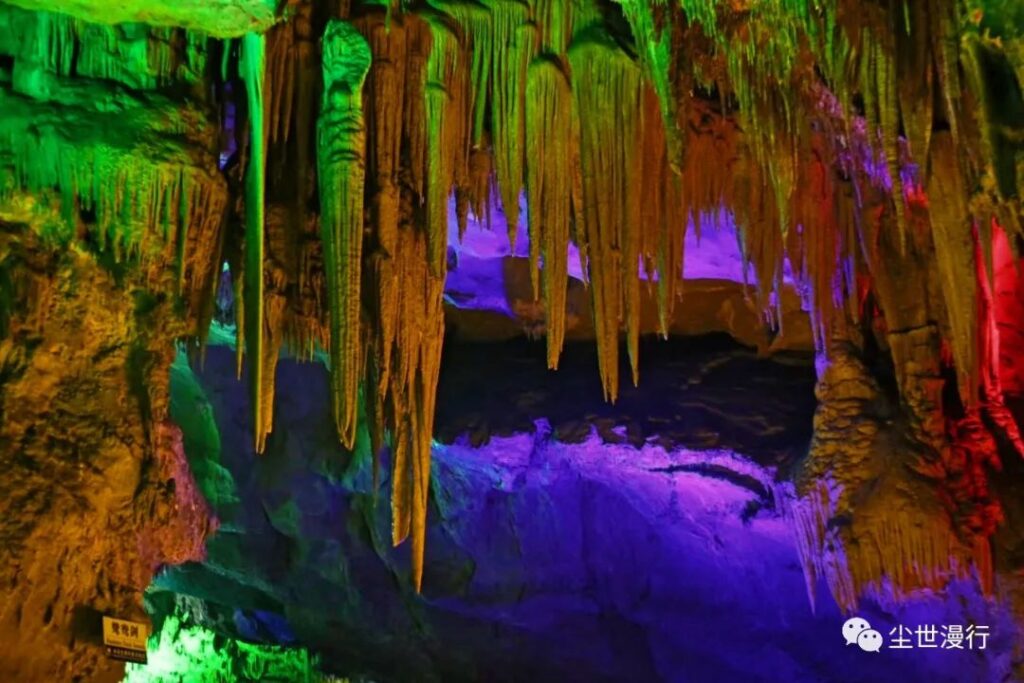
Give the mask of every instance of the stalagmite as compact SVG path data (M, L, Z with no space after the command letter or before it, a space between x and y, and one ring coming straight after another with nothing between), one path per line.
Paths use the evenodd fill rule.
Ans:
M317 128L317 161L321 207L321 233L323 241L330 319L330 337L331 381L333 409L339 437L346 448L353 448L356 436L361 362L360 286L363 232L363 193L365 169L365 135L362 107L362 87L371 63L371 54L365 39L348 23L336 20L329 23L323 39L323 63L324 93Z

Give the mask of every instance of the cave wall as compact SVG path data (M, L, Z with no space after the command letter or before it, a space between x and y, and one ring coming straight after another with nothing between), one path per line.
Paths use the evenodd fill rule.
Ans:
M204 540L216 525L186 463L181 431L168 417L167 373L174 353L170 340L179 329L171 301L155 296L134 272L117 272L108 260L78 248L54 250L41 243L27 225L0 220L0 279L4 291L2 315L5 337L0 347L0 448L6 473L1 496L4 598L0 604L0 629L4 643L0 672L6 680L119 680L124 667L103 655L99 615L110 614L146 621L140 594L161 566L205 557Z

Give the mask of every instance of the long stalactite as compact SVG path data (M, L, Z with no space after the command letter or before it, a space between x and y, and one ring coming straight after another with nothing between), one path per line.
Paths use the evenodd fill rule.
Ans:
M566 300L568 277L568 250L570 240L572 185L572 93L564 64L553 56L541 56L531 64L527 81L526 120L527 155L530 160L527 177L531 281L535 298L544 295L547 323L547 361L549 369L556 369L564 342L566 323Z
M574 97L579 125L582 186L581 228L587 249L599 362L605 398L614 401L619 389L618 343L621 325L625 321L629 329L631 358L636 375L636 361L633 344L637 329L638 290L633 289L638 261L639 194L629 178L634 177L638 160L636 149L640 104L640 70L606 34L593 30L575 38L569 55L573 70Z
M365 39L350 23L333 20L325 31L323 65L324 91L317 131L317 164L321 204L321 223L330 325L330 352L333 411L340 441L350 450L355 444L359 399L359 383L362 364L361 307L360 303L364 217L363 192L365 177L365 131L362 88L371 64L371 52Z
M262 452L265 439L271 428L273 392L266 392L264 350L264 316L265 308L264 287L266 156L266 130L265 119L266 105L264 85L266 73L266 39L264 35L250 33L243 37L241 64L246 89L251 132L250 137L249 164L245 179L245 247L243 289L244 306L242 320L253 418L255 451Z

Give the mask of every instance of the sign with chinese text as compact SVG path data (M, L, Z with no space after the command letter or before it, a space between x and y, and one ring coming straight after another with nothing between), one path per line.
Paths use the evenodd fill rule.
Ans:
M146 648L150 628L146 624L103 616L103 638L108 656L120 660L141 663L147 663Z

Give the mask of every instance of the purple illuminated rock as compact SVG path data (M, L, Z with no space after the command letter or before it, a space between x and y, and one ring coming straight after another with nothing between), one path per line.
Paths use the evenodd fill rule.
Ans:
M807 364L780 368L755 358L674 349L675 366L650 360L667 381L689 386L679 404L684 412L660 416L670 443L644 437L630 444L631 428L612 415L596 415L585 397L563 408L589 429L570 444L557 433L570 417L548 420L552 404L567 402L555 392L532 395L506 382L498 391L523 424L473 444L466 435L436 444L423 595L411 592L407 548L390 548L386 480L373 490L364 433L353 455L339 449L328 417L327 376L322 366L283 361L279 372L277 420L262 457L251 453L245 386L234 380L234 355L225 348L211 348L203 371L194 378L191 411L215 418L220 446L216 471L230 473L236 492L217 507L222 529L209 541L207 561L169 570L158 579L149 597L157 605L172 591L201 599L208 625L226 634L277 642L298 641L320 654L326 670L378 681L769 681L816 682L1001 680L1009 669L1014 629L1001 605L983 600L971 586L954 586L948 595L919 595L897 606L866 603L860 614L886 633L900 623L987 623L994 634L989 651L956 658L935 650L871 655L845 645L840 632L844 617L827 598L811 611L790 525L782 510L791 490L785 472L806 446L809 409L784 417L765 401L742 403L759 381L791 380L792 393L809 392L813 378ZM485 366L458 347L456 357L482 375L522 371L528 362L543 365L543 348L533 360L504 351L508 363ZM449 358L442 373L441 404L471 387ZM727 429L730 402L746 411L734 434L720 434L716 447L699 447L697 436ZM759 452L760 420L783 431L773 455ZM458 434L457 406L439 416L439 432ZM193 376L179 363L173 385ZM195 464L215 448L189 454ZM657 401L661 390L635 400ZM480 421L496 412L485 406ZM559 375L582 371L569 365Z

